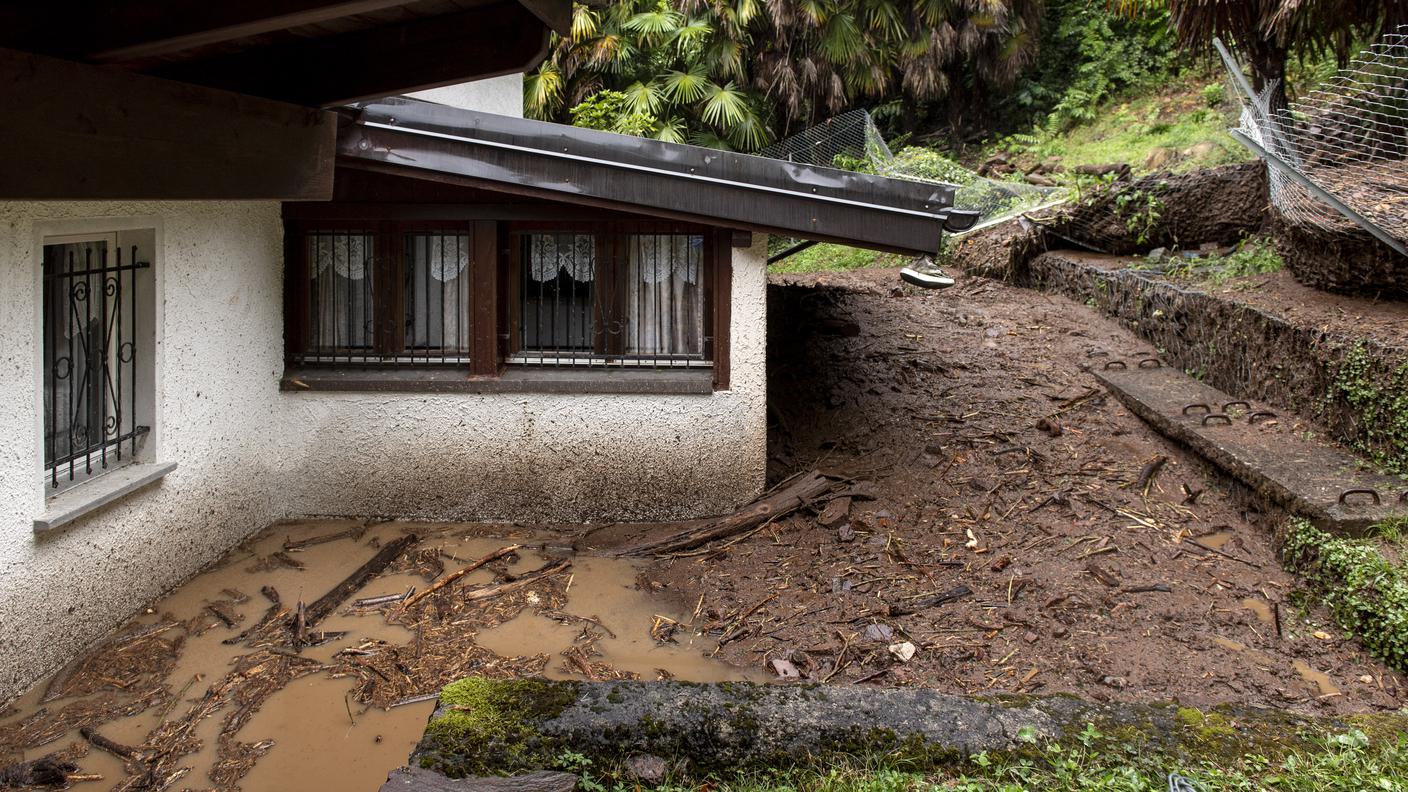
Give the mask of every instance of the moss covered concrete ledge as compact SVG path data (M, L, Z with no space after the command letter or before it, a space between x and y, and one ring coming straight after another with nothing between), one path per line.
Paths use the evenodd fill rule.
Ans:
M1408 733L1408 715L1370 715L1332 722L1275 710L1230 708L1205 711L1168 705L1100 704L1063 696L981 699L949 695L926 689L655 682L572 682L468 678L447 686L411 763L453 778L516 774L585 766L610 774L645 754L663 759L673 777L731 776L755 771L856 762L939 770L980 754L1021 756L1050 744L1087 745L1091 727L1131 748L1190 764L1237 759L1250 752L1273 758L1313 748L1323 736L1355 729L1393 741Z

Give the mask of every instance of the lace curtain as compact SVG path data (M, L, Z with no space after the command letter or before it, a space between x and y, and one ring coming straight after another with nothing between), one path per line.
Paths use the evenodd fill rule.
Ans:
M626 350L629 355L700 355L703 349L702 304L701 280L703 256L703 237L695 235L636 235L628 238L627 288L628 298Z

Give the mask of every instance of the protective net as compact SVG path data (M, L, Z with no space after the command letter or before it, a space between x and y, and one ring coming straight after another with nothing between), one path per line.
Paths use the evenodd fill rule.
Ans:
M1039 207L1053 205L1067 199L1068 193L1061 188L1037 186L1020 181L997 180L985 177L930 149L911 147L892 152L867 110L860 109L847 112L778 142L759 152L761 156L787 161L859 171L908 180L951 184L957 187L953 208L979 212L980 220L970 233Z
M1241 64L1220 42L1216 42L1241 102L1240 124L1231 133L1267 162L1271 201L1288 222L1335 234L1354 235L1368 233L1404 255L1408 255L1408 113L1408 25L1384 35L1380 41L1359 54L1332 78L1287 107L1274 106L1274 84L1257 93L1252 87Z

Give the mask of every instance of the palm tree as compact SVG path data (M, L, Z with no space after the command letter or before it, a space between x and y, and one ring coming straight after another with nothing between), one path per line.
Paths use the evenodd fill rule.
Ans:
M1289 57L1294 54L1316 54L1331 49L1343 65L1351 54L1356 42L1375 37L1387 28L1408 22L1408 0L1168 0L1172 26L1183 44L1194 49L1206 50L1214 37L1220 37L1237 47L1247 59L1253 73L1253 87L1260 92L1270 89L1272 106L1286 107L1285 69ZM1138 12L1142 6L1163 0L1121 0L1121 6L1131 12Z
M619 0L600 10L577 4L569 36L557 39L549 58L525 79L525 110L531 117L560 120L599 91L614 91L607 100L620 115L613 127L618 131L644 132L660 139L726 148L757 149L769 141L765 109L759 97L743 85L746 74L743 57L750 18L731 8L737 24L730 29L715 15L688 15L663 0ZM753 0L740 0L745 7Z
M556 41L549 59L525 80L525 109L533 117L566 120L574 108L602 89L624 93L632 120L619 126L639 129L642 117L651 119L655 137L750 149L777 135L867 102L902 98L908 107L946 97L957 88L973 92L1004 87L1034 58L1042 0L615 0L602 10L577 5L570 34Z

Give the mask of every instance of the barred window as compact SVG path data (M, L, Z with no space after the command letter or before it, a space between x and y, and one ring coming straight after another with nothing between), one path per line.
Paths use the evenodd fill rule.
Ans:
M470 299L472 235L463 229L378 227L317 229L302 233L300 276L290 303L297 308L292 328L291 360L305 364L395 365L440 365L468 363L471 348Z
M515 345L508 362L526 365L673 367L706 366L706 236L693 233L520 233L513 320Z
M46 483L54 490L139 458L149 433L153 403L152 349L154 296L150 259L155 233L139 231L49 238L42 247L42 280L43 451Z

